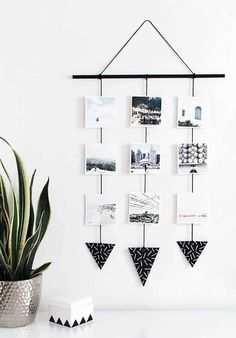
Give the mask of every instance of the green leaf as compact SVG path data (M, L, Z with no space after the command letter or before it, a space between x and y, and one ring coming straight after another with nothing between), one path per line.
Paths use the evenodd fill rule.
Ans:
M3 247L2 243L0 241L0 263L1 275L5 276L4 277L4 280L12 280L13 278L13 273L11 269L11 268L7 262L7 259L6 254Z
M19 223L18 234L19 238L18 257L21 257L24 247L27 235L28 225L30 214L30 195L28 178L26 172L23 162L18 154L13 148L8 141L7 142L4 138L0 137L3 141L9 145L13 152L15 157L17 168L18 175L19 193L19 199L18 203L19 213Z
M9 252L9 261L12 266L13 269L15 269L18 257L18 207L16 197L13 185L10 177L7 170L4 165L1 159L0 160L0 164L2 167L9 182L11 189L13 201L12 214L10 225L10 229L8 246Z
M25 264L32 250L35 246L38 241L39 237L39 232L40 234L39 228L26 242L23 248L23 250L17 265L16 269L14 273L14 278L18 280L20 280L23 276L23 278L27 277L28 279L28 275L24 273Z
M0 194L2 195L3 199L3 204L7 214L9 215L9 207L8 200L7 196L5 183L3 178L1 174L0 177Z
M8 202L7 198L5 184L2 175L0 175L0 240L3 244L5 249L6 249L7 240L9 235L10 230L10 226L9 209Z
M30 214L30 196L29 185L27 175L22 161L18 154L13 150L15 157L17 165L18 174L19 192L19 203L18 201L19 209L19 234L18 232L20 242L19 245L18 257L20 257L23 251L25 242L26 240L29 220Z
M9 217L4 207L4 204L2 196L0 194L0 240L3 244L5 251L7 248L6 249L7 244L7 240L9 236L10 226L9 221Z
M50 217L50 205L48 192L49 182L49 177L40 195L37 209L36 222L36 230L40 224L41 222L44 231L43 236L45 232L46 232ZM42 219L42 215L43 213L43 217Z
M33 235L34 231L34 211L32 199L32 191L33 187L34 179L36 172L36 170L35 169L31 178L30 185L30 212L28 228L27 235L27 239Z
M50 206L48 192L49 183L49 179L48 179L40 195L39 199L35 225L36 223L36 232L38 229L40 233L38 241L36 245L29 256L27 262L26 270L29 272L32 268L34 259L39 246L46 232L50 218Z
M31 271L31 278L35 277L40 274L48 268L51 264L51 262L47 262L49 263L46 263L42 265L38 268Z

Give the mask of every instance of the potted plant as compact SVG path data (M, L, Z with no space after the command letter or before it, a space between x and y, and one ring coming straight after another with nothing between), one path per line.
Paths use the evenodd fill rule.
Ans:
M16 164L18 177L18 186L16 191L12 180L6 168L0 158L0 166L1 170L0 175L0 327L16 327L28 325L33 321L36 315L40 299L42 278L42 273L51 263L46 263L37 268L33 268L34 258L47 229L50 217L50 207L48 194L49 178L41 191L35 215L32 199L32 193L35 174L35 170L29 183L25 168L21 158L6 140L0 137L10 148L13 152Z

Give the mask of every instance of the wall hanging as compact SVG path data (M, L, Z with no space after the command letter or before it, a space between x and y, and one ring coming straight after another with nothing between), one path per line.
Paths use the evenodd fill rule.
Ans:
M88 128L100 128L100 143L86 144L85 149L85 174L90 175L98 175L100 178L100 194L88 195L86 197L86 225L92 225L99 226L99 242L92 242L86 243L87 247L94 259L100 269L102 269L116 244L106 243L102 243L102 226L116 223L116 202L115 197L103 193L103 175L116 175L116 145L108 144L103 144L103 128L113 128L116 124L116 98L102 96L102 81L101 79L100 96L91 96L85 98L85 126Z
M134 32L99 74L72 75L72 79L98 79L100 83L100 96L94 97L88 96L85 100L86 113L85 124L87 128L100 127L100 144L86 144L85 174L100 175L100 195L102 195L103 175L114 175L116 171L116 154L114 145L102 144L103 128L112 128L116 126L116 98L103 96L103 79L145 79L146 88L144 96L133 96L130 123L131 127L144 127L144 144L130 144L130 174L140 174L144 175L143 191L131 193L129 200L129 223L138 223L143 226L142 246L128 249L143 286L146 282L159 251L159 247L146 247L146 224L159 224L159 216L160 194L147 192L147 175L152 174L158 174L160 167L160 144L148 143L148 128L159 126L162 120L161 111L162 100L159 96L152 97L148 96L148 79L155 78L183 78L192 80L192 97L179 98L178 103L177 124L178 128L191 128L191 142L177 145L178 169L178 174L190 174L192 181L191 197L188 201L188 207L182 203L187 196L178 195L178 206L177 223L191 224L191 241L177 241L182 252L192 267L195 264L208 242L204 241L194 241L194 223L205 222L207 218L205 203L199 202L201 197L194 193L194 175L207 172L207 143L194 143L194 128L202 127L205 122L205 103L198 98L194 97L195 79L200 78L224 78L225 74L194 73L193 71L150 20L145 20ZM152 27L179 60L187 68L187 73L179 74L105 74L105 72L122 51L146 23ZM97 224L100 228L100 243L86 243L100 269L102 268L113 249L115 244L101 242L102 224L115 223L116 204L112 199L104 197L101 201L100 197L87 198L86 209L86 224ZM107 154L106 158L102 155Z

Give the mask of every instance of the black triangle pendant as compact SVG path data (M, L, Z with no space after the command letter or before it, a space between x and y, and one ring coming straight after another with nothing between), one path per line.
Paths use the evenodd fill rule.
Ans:
M193 267L197 261L204 249L207 243L207 241L178 241L177 243L179 246L181 250L191 266Z
M104 265L112 251L115 245L116 244L102 243L86 243L87 246L99 268L102 269Z
M159 250L159 248L151 247L136 247L132 248L129 248L129 251L133 260L135 266L141 281L142 285L144 286L147 280Z

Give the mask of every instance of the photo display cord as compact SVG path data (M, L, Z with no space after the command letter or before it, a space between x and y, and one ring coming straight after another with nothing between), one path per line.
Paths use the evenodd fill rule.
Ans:
M195 93L195 80L193 77L192 82L192 89L191 96L194 97ZM194 190L194 175L192 172L191 177L192 175L191 180L191 191L193 194ZM193 241L194 235L194 225L192 222L191 227L191 241ZM191 143L195 142L194 141L194 128L192 128L191 131Z
M144 194L146 193L147 189L147 177L146 168L145 166L144 181L144 188L143 190ZM146 225L147 224L143 223L143 247L145 247L146 237ZM145 83L145 95L148 96L148 76L146 76ZM144 134L145 143L147 143L148 135L148 129L145 125L145 136Z
M100 194L103 194L103 176L101 173L100 178ZM100 96L104 95L103 94L103 85L102 78L100 78ZM99 227L99 231L100 243L102 243L102 226L100 223ZM101 126L100 131L100 144L104 143L103 142L103 129Z

